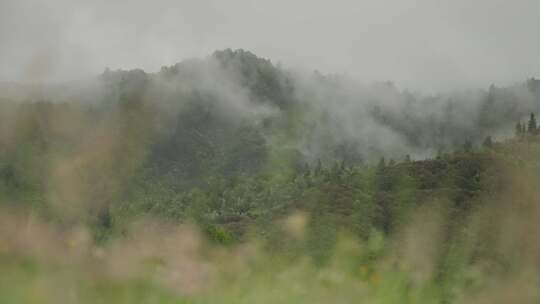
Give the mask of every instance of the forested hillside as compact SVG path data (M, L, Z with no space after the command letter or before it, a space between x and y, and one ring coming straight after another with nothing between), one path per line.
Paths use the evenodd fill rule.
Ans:
M154 73L106 70L91 82L29 91L25 85L0 86L0 250L0 301L4 303L258 303L349 302L360 297L368 303L491 303L503 297L502 303L534 303L539 300L537 235L540 138L534 114L540 112L540 80L530 79L510 87L469 90L428 96L399 89L391 83L361 84L344 76L292 71L243 50L222 50L202 59L187 60ZM33 299L24 292L28 288L37 290ZM9 288L10 282L17 282L19 288Z

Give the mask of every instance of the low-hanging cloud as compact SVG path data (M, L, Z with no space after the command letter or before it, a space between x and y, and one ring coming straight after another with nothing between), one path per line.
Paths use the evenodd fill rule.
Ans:
M399 86L433 92L464 87L487 87L491 82L503 86L540 74L540 64L536 57L540 50L540 41L536 32L540 25L540 2L533 0L504 1L500 0L458 1L405 1L378 0L319 2L303 0L291 2L282 0L267 2L239 0L225 2L208 0L198 1L77 1L7 0L0 3L0 41L2 45L0 56L0 79L42 81L69 80L101 72L105 67L129 69L142 68L148 71L157 71L164 64L176 62L192 57L201 57L217 49L241 47L288 65L320 70L326 73L346 73L365 81L393 81Z

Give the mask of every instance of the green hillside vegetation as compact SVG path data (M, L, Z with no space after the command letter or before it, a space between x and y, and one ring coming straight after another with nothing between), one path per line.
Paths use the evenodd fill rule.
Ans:
M522 85L426 97L399 90L390 83L356 87L340 76L298 75L244 50L223 50L205 58L185 61L152 74L141 71L106 71L96 80L100 89L63 100L1 100L0 109L0 303L392 303L538 303L539 253L537 233L540 138L534 112L540 109L540 80L530 79Z

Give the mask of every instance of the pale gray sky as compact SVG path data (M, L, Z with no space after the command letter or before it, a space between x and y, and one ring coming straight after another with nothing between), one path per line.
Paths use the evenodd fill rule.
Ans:
M171 65L186 58L206 56L218 48L243 48L289 67L301 67L328 73L345 73L366 81L393 80L399 87L432 91L474 86L485 87L493 82L498 85L512 84L533 76L540 77L540 0L336 0L328 1L306 0L155 0L135 1L87 0L0 0L0 80L56 81L74 79L101 72L107 66L111 68L141 68L154 72L164 65Z

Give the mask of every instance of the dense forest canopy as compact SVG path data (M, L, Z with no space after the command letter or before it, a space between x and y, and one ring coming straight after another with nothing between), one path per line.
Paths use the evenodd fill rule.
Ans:
M0 85L0 208L5 211L0 228L0 265L23 286L33 286L33 276L56 275L54 282L66 282L59 269L76 269L69 274L80 278L74 289L80 299L102 298L115 302L146 301L136 293L157 297L153 303L216 302L216 293L227 299L274 299L265 285L281 290L287 299L308 299L302 288L313 289L313 297L356 299L359 286L368 287L364 299L385 299L379 303L449 303L474 300L481 290L495 290L487 278L496 276L492 284L502 284L538 262L537 235L517 236L536 228L540 140L535 114L540 112L540 81L533 78L512 86L460 91L429 95L400 90L390 82L364 84L345 76L301 72L276 65L247 51L225 49L202 59L186 60L153 73L107 69L91 81L53 85L4 84ZM0 301L25 298L23 291L9 291L0 284ZM276 272L299 284L299 290L289 290L271 276ZM535 294L525 299L538 299Z
M349 158L353 161L375 161L381 156L398 159L408 154L418 159L434 156L440 151L452 151L468 140L478 147L487 135L502 139L512 136L515 122L526 120L530 112L538 112L539 81L533 78L510 87L500 88L493 85L486 89L458 91L428 96L398 89L390 82L363 84L345 76L298 72L280 67L247 51L228 49L216 52L207 58L187 60L169 67L163 67L159 73L147 73L141 70L115 71L106 70L98 79L82 84L47 86L32 90L23 85L4 85L3 95L18 100L79 102L84 106L91 104L98 110L115 108L122 104L141 104L159 113L159 128L171 133L179 115L210 115L206 129L218 128L212 122L227 124L239 123L258 124L255 128L267 140L276 133L289 133L287 139L292 149L300 153L304 161L314 163L319 159L332 161Z

